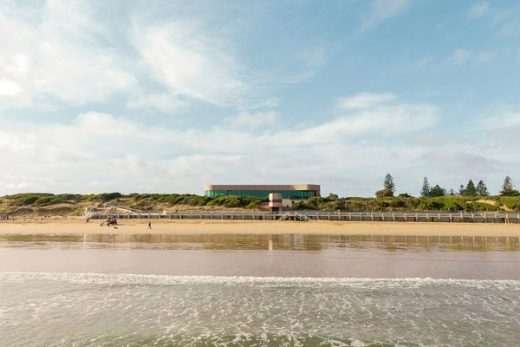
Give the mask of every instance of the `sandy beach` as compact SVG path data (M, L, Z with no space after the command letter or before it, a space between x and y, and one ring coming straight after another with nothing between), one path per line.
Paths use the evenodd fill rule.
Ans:
M368 222L262 222L226 221L152 221L152 229L148 229L148 220L121 220L117 228L100 226L100 221L95 220L88 223L75 219L62 219L64 220L19 221L0 222L0 235L15 234L57 234L61 235L82 234L161 234L183 235L204 234L310 234L323 235L327 234L336 235L408 235L431 236L520 236L520 224L484 224L462 223Z

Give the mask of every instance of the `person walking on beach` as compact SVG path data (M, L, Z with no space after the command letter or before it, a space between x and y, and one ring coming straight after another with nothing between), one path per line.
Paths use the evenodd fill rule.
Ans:
M148 224L148 229L152 229L151 222L150 220Z

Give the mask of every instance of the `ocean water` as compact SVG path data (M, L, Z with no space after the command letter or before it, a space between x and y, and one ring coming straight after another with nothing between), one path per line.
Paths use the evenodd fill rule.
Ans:
M61 273L30 273L9 272L0 274L0 346L282 346L517 346L520 340L520 280L456 280L405 278L390 279L243 277Z
M176 236L164 235L107 237L103 235L86 237L51 235L9 235L0 240L0 346L519 346L520 337L520 237L465 237L281 235L214 235Z

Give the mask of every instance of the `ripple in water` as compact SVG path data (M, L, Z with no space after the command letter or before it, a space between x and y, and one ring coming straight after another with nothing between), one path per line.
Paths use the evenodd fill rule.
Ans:
M405 279L323 279L301 278L221 277L35 273L2 273L0 277L0 345L66 345L97 346L128 345L173 346L361 346L516 345L520 338L520 281Z

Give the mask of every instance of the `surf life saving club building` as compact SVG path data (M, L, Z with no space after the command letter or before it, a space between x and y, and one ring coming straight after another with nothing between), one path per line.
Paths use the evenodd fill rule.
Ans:
M320 185L310 184L298 184L296 185L206 185L204 188L205 195L209 197L232 196L243 196L254 197L262 199L269 199L269 207L274 211L278 211L283 207L290 207L293 200L307 199L313 197L320 197Z

